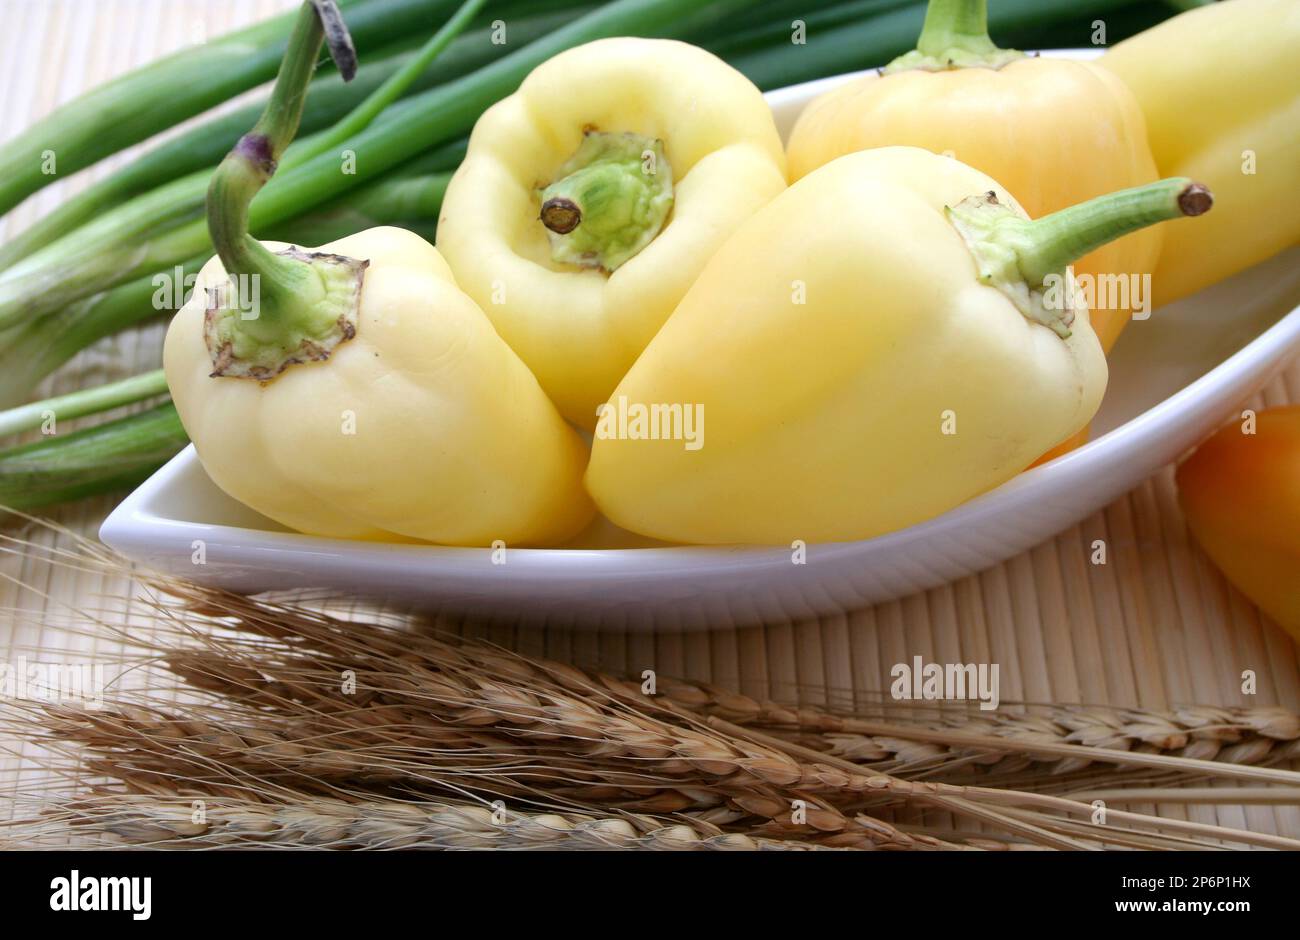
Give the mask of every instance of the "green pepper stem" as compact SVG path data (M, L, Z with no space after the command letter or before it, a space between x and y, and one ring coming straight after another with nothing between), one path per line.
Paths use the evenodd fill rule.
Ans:
M1132 232L1161 221L1204 214L1214 203L1208 188L1185 178L1172 178L1098 197L1033 221L999 200L993 191L975 195L945 209L946 216L965 241L975 263L980 281L1003 292L1028 320L1047 326L1064 339L1069 337L1075 313L1070 291L1059 289L1069 283L1065 275L1069 265L1091 251Z
M1092 251L1132 232L1162 221L1201 215L1211 208L1213 201L1210 191L1203 185L1184 178L1170 178L1145 185L1103 195L1027 223L1017 249L1021 271L1030 287L1040 287L1049 275L1060 271Z
M297 332L317 338L331 329L341 312L323 300L330 291L329 277L321 259L271 252L249 235L249 206L254 196L279 168L282 156L297 132L306 99L306 92L322 42L327 44L345 80L356 72L355 52L333 0L308 0L299 13L274 90L255 128L243 136L215 173L208 192L208 227L234 288L256 291L252 298L238 297L240 306L253 313L240 319L238 333L263 345L279 345ZM410 86L481 10L487 0L465 0L454 14L413 57L334 128L288 153L283 166L290 167L326 152L361 130Z
M969 67L999 68L1007 63L1025 57L1022 52L998 48L988 35L987 0L929 0L923 27L914 50L895 59L885 68L886 72L922 69L933 71Z
M243 136L214 172L207 195L208 232L229 276L256 276L259 284L259 317L267 327L282 306L275 301L287 299L300 289L310 273L302 263L275 255L249 235L248 210L253 197L274 174L281 154L296 134L306 98L306 93L326 33L321 10L337 9L331 0L308 1L300 8L274 88L265 110L251 131ZM336 25L335 43L346 49L351 43L339 40Z
M321 253L310 254L293 248L274 253L249 234L249 204L275 172L279 158L298 129L309 83L322 43L327 43L345 79L355 72L355 52L333 0L307 0L300 11L274 88L264 113L249 133L243 136L215 171L207 197L209 233L224 266L227 280L210 291L203 335L214 365L212 376L245 377L267 382L292 364L327 359L335 347L355 336L362 280L368 261Z
M610 273L637 254L659 234L673 206L673 179L662 141L635 134L588 131L577 151L557 172L558 178L540 191L540 221L548 232L554 262L601 268Z
M981 52L996 48L988 35L986 0L930 0L923 27L916 46L917 50L927 54L938 55L951 48L964 48Z

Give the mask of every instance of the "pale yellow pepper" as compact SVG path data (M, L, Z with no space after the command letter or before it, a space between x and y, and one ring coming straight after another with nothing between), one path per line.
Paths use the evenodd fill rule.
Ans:
M227 279L219 257L201 269L192 300L176 314L167 335L164 360L171 395L206 472L222 490L264 515L298 531L335 537L391 540L396 536L456 545L557 544L581 530L594 512L580 485L587 449L560 417L527 368L496 333L478 306L458 286L435 248L413 233L397 228L375 228L310 251L369 261L358 300L354 337L338 345L326 360L293 364L271 380L212 375L214 364L205 341L205 291ZM272 251L289 247L267 242Z
M830 91L806 107L792 132L787 149L790 177L794 182L837 157L856 151L891 145L915 146L951 156L1001 182L1034 219L1109 192L1148 183L1158 178L1139 105L1125 84L1095 63L1029 56L995 47L988 37L984 0L932 0L917 50L895 61L881 74L869 74ZM1092 322L1104 349L1109 351L1139 304L1137 294L1155 266L1161 243L1160 229L1145 229L1103 246L1076 261L1074 272L1095 297L1106 296L1107 304L1093 308Z
M1210 195L1188 180L1172 180L1104 197L1031 223L1002 186L964 163L914 148L894 147L850 154L803 178L744 223L710 261L677 310L614 392L610 421L597 427L586 484L598 505L613 522L644 535L680 542L785 544L870 538L932 517L1016 475L1048 448L1087 424L1101 401L1108 369L1084 305L1070 306L1069 259L1106 240L1162 219L1206 211ZM693 416L690 440L673 421L677 414Z
M534 372L563 415L580 426L594 426L596 406L604 400L676 306L709 257L735 228L785 187L784 155L772 115L756 86L722 60L694 46L675 41L621 38L598 41L563 52L535 69L516 92L487 111L475 126L466 157L448 187L438 226L438 245L461 286L479 303L504 338Z
M173 402L207 474L226 493L276 522L305 533L346 538L394 540L413 539L467 546L560 543L580 530L595 512L580 483L588 451L472 299L462 292L435 248L415 234L396 228L373 228L313 250L255 241L247 232L248 203L270 176L298 125L305 88L322 43L322 27L308 6L300 18L267 111L216 170L208 193L208 226L219 255L201 269L191 300L176 314L167 333L163 363Z
M1184 13L1118 45L1100 61L1131 88L1145 115L1151 148L1161 175L1188 175L1202 181L1216 192L1217 210L1203 225L1175 227L1167 233L1153 281L1157 303L1169 303L1238 272L1300 242L1300 3L1295 0L1225 0Z

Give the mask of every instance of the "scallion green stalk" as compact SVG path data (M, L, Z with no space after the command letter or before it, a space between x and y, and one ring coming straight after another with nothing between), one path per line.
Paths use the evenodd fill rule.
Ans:
M431 175L385 179L353 192L331 205L299 216L286 225L258 234L260 238L316 247L360 231L382 225L395 225L413 231L433 243L436 234L437 216L452 173L445 172Z
M703 7L693 0L617 0L466 76L392 105L380 119L335 147L278 172L250 209L250 223L254 231L278 223L382 174L426 148L465 135L484 109L514 90L531 69L562 50L594 39L624 34L688 35L742 10L755 0L718 0ZM23 319L48 313L89 294L179 262L212 248L203 218L185 219L200 212L196 201L181 185L197 187L199 181L186 178L130 203L39 251L0 276L0 329L8 329ZM336 148L352 151L354 173L342 173ZM306 154L319 145L314 137L296 144ZM166 220L160 233L140 237L158 230L160 217Z
M24 511L138 484L189 442L173 404L169 401L147 410L86 429L52 435L32 443L0 451L0 506Z
M0 438L43 426L54 429L45 433L56 433L58 422L101 412L167 393L166 379L161 369L111 383L28 404L0 412Z
M205 255L191 259L166 271L147 276L81 300L49 315L26 322L5 334L0 350L0 407L13 406L25 399L36 385L82 350L103 338L158 315L178 309L188 292L192 279L207 259Z
M70 197L0 246L0 272L126 201L195 171L211 171L242 132L252 124L265 106L265 99L187 130ZM493 43L496 31L489 26L462 35L403 91L411 95L472 71L505 54L507 50L551 32L591 8L589 2L509 20L507 34L509 45ZM354 80L344 83L336 72L318 77L311 84L299 132L307 135L338 122L419 53L405 51L362 63ZM196 192L202 188L196 182L189 191Z
M206 231L204 203L211 173L201 170L164 185L142 197L137 198L110 216L101 218L17 263L0 277L0 330L12 326L21 318L39 317L85 297L87 281L116 285L128 279L119 266L116 277L100 277L137 238L155 230L194 220ZM279 165L286 170L317 156L329 155L352 136L364 129L409 86L468 24L482 6L485 0L466 0L454 15L426 42L422 49L368 96L337 126L303 140L283 155ZM65 263L60 260L68 251L69 241L79 246L105 238L118 244L116 251L100 251ZM138 255L132 274L163 268L184 260L179 256L170 256L155 265L141 264ZM200 238L195 254L208 249Z
M61 107L0 148L0 215L39 189L274 77L282 57L295 12L267 20L194 48L185 49L107 83ZM453 0L339 0L346 9L350 31L362 53L407 35L444 16L455 6Z
M806 47L797 55L791 55L788 43L767 45L728 56L728 61L763 89L782 87L830 75L885 65L895 57L914 48L925 18L926 4L916 4L889 10L878 15L808 33ZM1000 0L989 7L988 18L990 31L1002 45L1019 45L1016 31L1074 20L1085 7L1090 15L1132 5L1137 0L1094 0L1086 4L1076 0Z

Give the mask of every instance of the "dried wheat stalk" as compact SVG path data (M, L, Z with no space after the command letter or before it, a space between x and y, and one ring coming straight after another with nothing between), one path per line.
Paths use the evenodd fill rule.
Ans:
M655 776L684 795L693 784L698 792L726 794L729 806L765 820L764 833L835 833L835 844L867 843L889 848L941 847L942 843L926 836L910 836L879 820L844 812L834 801L856 802L875 796L932 803L1058 847L1083 847L1077 840L1003 811L1001 804L1034 802L1032 795L899 780L837 760L822 764L801 749L711 717L710 723L730 738L702 728L672 726L656 715L636 714L584 683L585 701L535 675L528 686L512 686L491 668L502 655L498 650L467 647L443 650L437 694L431 694L427 675L410 682L395 682L403 668L390 660L383 691L376 691L370 707L379 707L379 721L361 722L362 737L392 723L394 688L413 698L444 722L479 730L504 724L511 734L525 733L534 766L522 777L513 766L466 767L462 747L454 776L471 778L475 773L516 796L538 788L558 771L565 796L573 794L573 768L546 761L538 746L554 740L599 745L584 755L586 762L632 757L653 763ZM352 748L313 748L313 742L333 739L336 731L281 722L252 731L204 721L203 711L176 714L139 705L101 713L54 707L48 711L56 736L77 740L114 757L114 765L181 775L185 779L229 784L245 778L272 779L287 771L304 786L337 771L345 778L358 770ZM401 754L384 757L371 746L359 752L365 768L410 774ZM254 688L228 698L243 721L255 720L263 704ZM293 659L282 654L243 665L240 683L263 676ZM1195 832L1278 846L1284 841L1209 827L1195 827ZM186 660L188 672L213 677L211 656ZM790 819L791 797L807 801L806 819L796 826ZM414 776L417 782L448 783L426 762ZM602 766L591 784L609 793L608 776L620 769ZM307 696L281 677L273 681L299 701ZM368 709L350 707L340 714L353 722ZM1049 804L1053 810L1082 810L1058 798ZM1151 820L1116 812L1118 817L1141 825ZM506 671L518 672L518 657L509 656ZM1167 820L1161 827L1188 828L1193 825ZM227 682L238 670L225 667L220 673ZM341 768L329 764L340 755L348 762ZM214 767L220 774L214 781L204 775ZM1101 841L1114 840L1102 830Z
M1112 750L1147 749L1193 759L1249 764L1300 758L1300 716L1281 707L1237 708L1186 705L1167 712L1111 706L1081 705L1032 705L1032 711L1005 710L992 714L971 707L947 704L933 707L884 701L859 707L851 715L806 705L788 706L705 684L668 678L660 681L660 692L698 712L716 715L737 724L810 732L831 742L830 752L862 762L890 759L908 751L908 742L889 737L898 726L909 732L918 725L1007 738L1008 756L988 754L987 770L1010 758L1016 744L1068 744ZM1034 762L1061 763L1055 772L1077 769L1091 762L1085 751L1064 759L1047 754ZM912 759L943 756L943 749L920 748ZM1019 709L1025 703L1003 702Z
M743 725L800 732L795 739L806 741L809 732L819 736L811 746L832 756L847 757L877 772L943 779L945 770L980 771L982 776L1017 773L1031 766L1042 767L1057 777L1074 774L1096 763L1232 777L1257 782L1300 784L1300 774L1251 766L1300 757L1300 717L1281 709L1184 708L1168 715L1133 709L1054 706L1039 714L1007 712L991 718L980 712L948 710L922 728L912 722L838 715L807 707L794 708L699 684L664 678L660 681L652 704L670 713L715 716ZM471 660L474 668L488 668L499 682L531 683L550 682L578 695L589 696L593 690L632 709L645 710L649 706L640 684L558 663L524 658L513 653L472 643L454 643L433 636L375 638L375 642L391 645L383 655L402 653L436 672ZM243 671L223 675L217 655L204 664L174 658L172 667L193 683L271 697L313 695L318 704L322 693L277 678L259 683ZM332 655L336 669L346 668L349 642L339 635L355 626L310 614L300 626L300 637L315 655ZM265 632L267 620L257 610L239 613L243 627ZM461 689L459 701L466 707L495 692L490 684L477 692ZM400 699L402 690L383 689L378 694Z
M1006 712L991 717L974 711L925 721L898 717L867 718L818 715L796 727L795 738L830 753L899 773L954 770L956 765L984 776L1018 774L1029 768L1060 777L1095 768L1099 764L1220 773L1227 776L1269 778L1285 782L1279 775L1193 765L1187 762L1214 762L1221 765L1268 766L1300 758L1300 717L1281 708L1236 709L1189 706L1167 713L1135 709L1068 705L1040 707L1034 714Z
M603 817L571 813L531 813L464 802L425 800L417 803L386 799L349 800L315 797L290 804L208 795L147 795L121 792L76 799L0 831L0 848L67 847L69 832L87 836L76 841L79 847L203 848L432 849L527 849L774 850L804 850L821 848L813 844L717 831L696 825L668 824L652 817L624 815Z
M535 734L511 753L511 739L493 740L478 714L473 716L479 743L489 745L488 759L479 761L471 749L459 746L430 748L424 739L400 743L406 727L381 729L382 742L369 736L364 721L357 736L281 719L258 722L257 713L235 706L219 721L210 709L181 706L159 707L133 704L95 711L56 706L45 708L46 745L71 740L105 757L91 765L93 770L180 779L201 785L234 787L249 779L329 796L348 786L397 786L466 792L536 804L547 801L576 807L599 805L661 813L729 807L781 830L805 834L849 833L841 843L890 848L937 848L942 844L922 835L906 835L883 821L841 813L826 797L855 789L870 796L883 780L810 766L716 734L696 734L647 721L604 723L599 709L581 716L569 715L565 741L596 741L613 750L574 758L565 743L558 751L537 745ZM807 823L783 828L797 799L805 800ZM518 713L508 715L508 733L518 733ZM631 745L640 752L630 757L624 749ZM545 726L541 733L550 736L556 730ZM356 722L358 710L345 715Z
M386 661L382 687L372 689L378 700L434 711L443 722L479 724L504 721L526 737L535 754L550 741L594 743L598 749L584 752L585 759L622 757L655 762L656 771L670 778L685 771L704 775L694 784L696 792L726 794L732 806L769 819L769 826L783 827L795 799L803 801L807 827L852 839L865 833L882 848L939 847L862 817L844 813L830 800L831 795L861 808L885 800L928 803L992 823L1060 848L1082 848L1082 844L1015 821L997 810L971 802L965 790L930 783L914 784L851 766L793 761L783 753L780 740L756 745L734 735L719 736L696 724L672 725L663 720L681 715L612 678L592 676L562 664L541 664L481 644L452 644L427 637L402 637L403 661L421 672L411 681L393 676L394 661ZM234 671L173 656L167 662L193 680L221 686L228 695L259 695L268 669ZM279 673L274 676L274 698L320 699ZM295 637L314 647L329 645L311 631L312 617L300 626ZM693 781L677 779L677 794L685 793ZM324 667L326 676L338 668L338 662ZM619 773L606 765L601 773Z
M1064 705L1034 706L1033 713L1006 709L993 716L970 709L884 702L855 707L856 714L806 706L790 706L703 684L663 676L656 692L661 701L737 723L804 734L796 738L829 754L903 774L917 768L928 773L951 762L989 772L1014 773L1027 767L1044 765L1054 776L1076 772L1097 761L1096 748L1117 752L1158 753L1181 758L1237 764L1269 764L1300 758L1300 716L1279 708L1225 708L1189 705L1167 713L1108 706ZM271 604L269 616L262 603L142 571L141 582L185 601L192 613L209 613L219 621L238 620L244 628L283 638L287 634L275 621L286 610ZM57 550L10 538L20 549L39 548L55 555L53 563L121 574L127 565L99 544L65 532L76 544L76 550ZM639 684L551 662L530 663L515 656L521 682L533 667L559 677L579 675L576 684L594 683L625 701L641 699ZM929 740L918 739L917 725L937 731L952 730L979 737L1004 739L972 747L951 746L933 735ZM315 625L356 629L356 625L296 609L295 618L311 616ZM380 651L385 656L402 648L407 638L401 636ZM158 604L160 615L175 622L175 613ZM864 712L879 713L879 718L865 718ZM34 524L49 524L29 517Z
M661 680L657 696L644 696L638 684L473 643L452 641L377 624L356 624L298 606L241 597L156 577L151 584L181 598L183 607L158 601L155 610L165 626L145 649L190 686L211 692L212 702L159 709L131 701L94 715L51 709L42 720L57 739L76 741L102 755L87 765L94 773L143 775L164 788L201 784L239 796L249 780L330 800L352 795L356 785L496 794L538 805L550 803L598 817L619 800L650 802L653 811L683 813L682 818L733 832L826 844L883 848L950 848L953 842L921 829L888 823L867 813L883 805L932 806L993 825L1011 838L1051 847L1211 845L1229 841L1295 849L1300 842L1115 810L1109 827L1074 818L1092 809L1084 803L1043 793L902 778L874 762L854 762L868 745L878 746L897 763L904 749L879 743L890 739L947 748L949 760L960 765L1012 755L1150 765L1226 775L1248 771L1254 779L1288 783L1294 796L1300 774L1119 750L1061 739L1039 740L1013 724L980 729L924 728L764 703L700 686ZM1276 716L1251 732L1270 741L1286 740L1284 723ZM959 840L964 847L999 848L1008 842L969 837ZM357 676L358 694L340 694L342 672ZM807 816L796 822L790 810L798 800ZM1084 734L1078 740L1119 740Z
M794 707L699 683L660 677L655 697L667 708L721 717L734 723L820 735L826 752L871 765L884 772L904 773L913 770L931 775L950 763L986 774L1015 774L1029 767L1042 767L1054 775L1070 775L1099 762L1189 772L1218 773L1250 780L1298 783L1300 776L1188 765L1184 761L1216 762L1227 765L1265 765L1300 758L1300 716L1280 708L1251 709L1186 706L1168 713L1098 706L1039 706L1030 713L1010 709L994 715L968 709L891 708L881 702L881 718L839 714L805 705ZM470 649L478 662L488 662L516 682L545 676L573 691L595 688L634 708L645 704L639 683L584 670L567 664L527 659L507 651L452 643L421 635L412 654L437 662L444 649ZM264 611L242 598L218 607L226 617L236 617L241 627L274 638L284 633ZM310 626L329 635L306 638L318 650L336 655L347 650L336 634L356 625L308 612ZM197 586L186 598L194 610L211 609L212 593ZM385 654L395 654L411 640L409 635L380 639Z

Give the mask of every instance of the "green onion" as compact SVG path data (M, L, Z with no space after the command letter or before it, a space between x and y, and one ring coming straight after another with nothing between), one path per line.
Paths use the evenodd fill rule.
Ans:
M266 107L263 100L190 129L75 194L0 247L0 271L8 267L115 206L192 172L213 169L233 143ZM519 44L530 42L566 23L591 6L583 4L510 20L507 34L510 45L493 44L490 26L461 36L404 91L409 94L432 87L476 69ZM336 73L320 76L312 82L299 131L305 135L336 123L417 55L413 52L404 52L362 63L354 80L345 83Z
M0 407L11 406L23 400L37 384L83 349L103 338L162 313L173 312L184 302L193 278L209 257L205 254L173 267L78 301L52 314L26 322L5 334L0 349Z
M26 510L138 484L189 442L173 404L169 401L145 411L64 435L53 435L33 443L0 451L0 505L13 509Z
M857 23L890 10L913 5L920 5L921 0L859 0L831 5L820 9L808 10L807 4L795 2L780 4L780 11L773 11L773 15L760 18L754 26L743 30L729 30L719 36L707 38L702 44L711 51L729 60L744 52L766 47L784 46L793 54L802 54L804 50L792 45L793 23L796 19L804 24L804 38L819 36L823 31L850 23Z
M123 252L133 254L132 239L154 230L194 219L206 230L204 207L210 172L204 169L175 180L135 200L109 216L97 220L17 263L0 280L0 329L13 326L22 319L37 318L88 295L87 284L115 285L127 279L126 267L116 262ZM420 51L377 88L337 125L300 142L286 153L280 163L282 171L329 152L366 127L412 83L475 16L486 0L468 0L425 44ZM79 254L82 244L108 236L118 245L116 251L105 251L62 262L70 242ZM129 274L142 273L184 260L181 256L171 256L154 265L136 264ZM200 240L194 254L205 251L210 243ZM118 277L100 276L115 266Z
M422 176L386 178L355 191L333 204L297 217L282 227L258 234L262 238L315 247L379 225L395 225L413 231L431 242L435 240L437 217L451 174L447 172Z
M600 38L626 34L684 36L733 18L754 0L721 0L703 5L691 0L618 0L469 75L396 104L381 119L347 141L347 147L356 153L357 173L350 176L338 173L333 154L323 154L276 176L261 193L251 212L254 223L268 224L328 195L335 195L410 157L423 147L462 136L487 107L514 91L531 70L564 49ZM181 244L189 244L191 226L174 233Z
M299 152L316 154L293 168L281 169L251 207L250 218L254 231L281 222L380 174L428 147L465 135L484 109L514 90L531 69L563 49L599 38L623 34L683 35L714 26L750 4L754 0L719 0L701 7L695 0L617 0L466 76L392 105L376 122L341 143L355 154L355 173L340 173L337 152L315 153L319 135L296 143ZM0 277L0 329L6 329L25 318L40 316L88 294L212 250L197 191L206 191L207 172L180 179L127 204L28 257Z
M1083 16L1048 22L1024 22L1008 29L1000 39L1000 45L1022 49L1085 48L1095 46L1095 16ZM1108 11L1104 17L1107 45L1113 45L1124 39L1146 30L1168 18L1174 10L1168 0L1146 0Z
M484 5L487 0L464 0L453 16L424 44L416 54L334 126L317 136L310 146L286 153L276 171L289 169L315 156L332 150L346 141L351 136L362 131L376 119L382 111L400 97L464 29ZM295 121L295 132L299 124Z
M57 422L109 410L144 399L166 394L168 390L165 377L160 370L116 382L21 406L0 413L0 438L45 425L57 430Z
M792 55L788 43L764 46L729 57L731 63L763 89L782 87L826 76L884 65L894 57L914 47L924 19L925 4L916 4L890 10L862 20L808 33L806 47ZM1133 4L1134 0L1095 0L1084 5L1078 0L1000 0L990 6L988 13L989 28L995 39L1004 46L1016 45L1017 30L1066 22L1077 17L1085 5L1089 13L1099 13Z
M5 212L42 187L274 77L284 52L286 40L297 13L288 13L222 37L197 48L186 49L109 82L57 109L0 149L0 214ZM363 53L424 27L431 19L443 17L454 5L452 0L341 0L353 38ZM55 173L49 173L49 154L53 157Z

